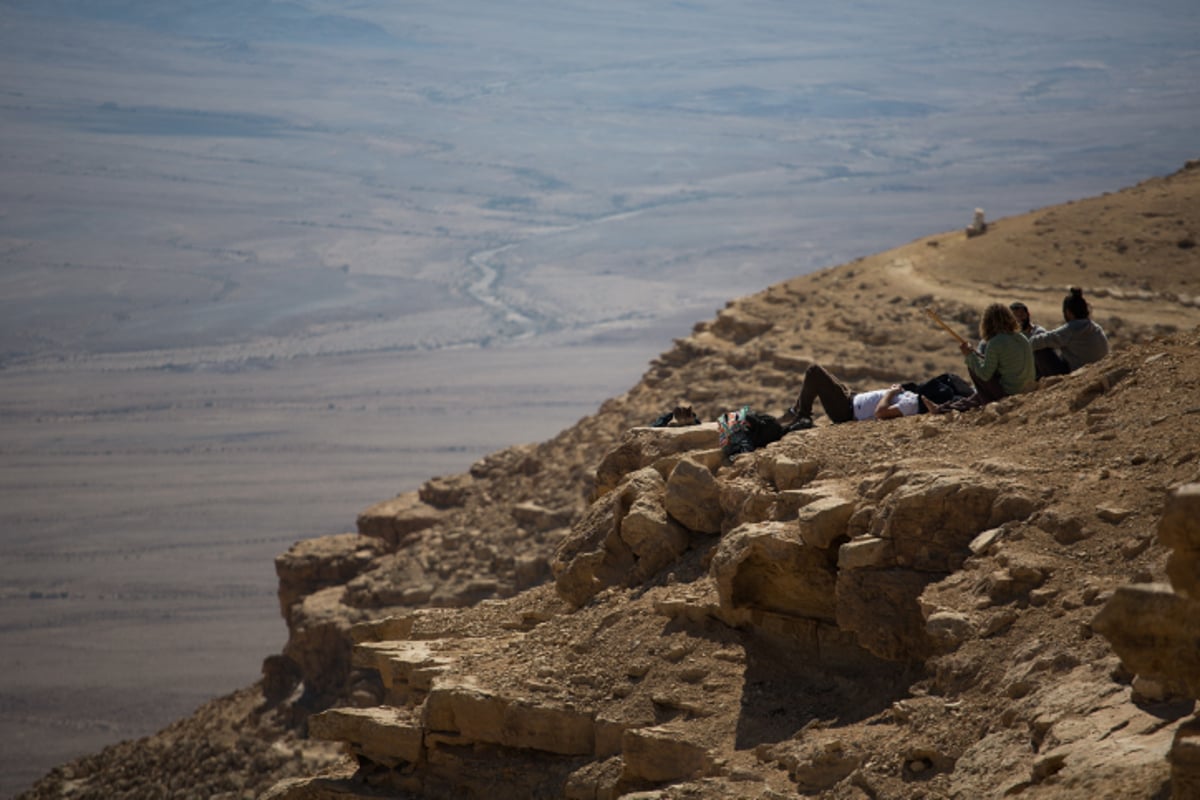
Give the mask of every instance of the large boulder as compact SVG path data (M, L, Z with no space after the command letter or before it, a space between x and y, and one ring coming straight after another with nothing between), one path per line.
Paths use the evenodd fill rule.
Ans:
M597 498L611 491L630 473L655 464L665 476L675 464L684 454L706 453L710 455L696 457L705 463L713 462L712 453L718 454L714 465L719 462L719 427L714 422L680 427L635 427L625 432L618 446L607 454L596 469L595 490Z
M487 688L472 680L459 677L452 679L436 680L423 708L422 722L427 731L444 736L451 735L462 740L495 744L513 748L529 749L561 755L592 755L595 750L595 726L594 713L563 706L508 697Z
M444 513L424 502L418 492L407 492L388 500L373 505L358 514L356 522L358 532L363 535L377 538L382 540L392 547L397 547L407 542L414 534L432 527L440 522Z
M582 605L605 587L620 583L632 570L636 556L620 538L616 522L617 517L616 504L612 496L605 496L596 501L572 527L570 533L557 547L550 561L550 565L557 591L564 599L576 606Z
M320 707L343 693L350 673L352 642L350 634L351 627L365 618L362 612L347 606L341 601L343 587L330 587L311 594L292 606L288 615L289 637L283 649L283 656L295 664L304 684L304 702L310 707Z
M574 525L570 534L558 547L550 564L559 594L575 605L580 605L609 585L636 585L645 581L679 557L689 547L689 531L670 516L664 504L669 485L654 467L646 467L628 475L615 491L597 500L583 517Z
M343 585L370 567L375 559L385 549L380 539L353 533L347 533L299 541L275 559L275 567L279 582L278 594L282 613L286 619L290 608L304 597L325 588Z
M838 552L837 601L837 625L855 634L863 647L882 658L893 660L921 660L947 647L946 637L937 624L930 631L918 600L925 586L958 569L972 553L971 544L980 533L1003 523L1028 517L1037 506L1030 491L1006 478L954 469L888 474L868 492L878 505L873 508L867 530L841 545ZM810 530L805 538L818 543L831 540L841 528L830 526L822 536L817 529ZM845 513L845 506L830 502L825 514ZM847 534L857 532L859 526L848 520L844 525Z
M713 774L717 769L716 759L703 744L693 741L687 734L686 726L678 723L669 723L664 725L626 730L622 739L623 762L622 784L629 786L674 782Z
M308 720L308 733L313 738L328 741L346 742L353 753L375 763L392 767L419 762L424 753L423 740L424 731L410 709L390 707L377 707L361 709L343 708L333 709L311 716Z
M839 540L847 538L847 525L856 508L855 502L837 494L828 494L801 507L798 511L797 523L802 540L811 547L822 550L827 549Z
M1092 627L1107 638L1124 663L1134 672L1159 682L1171 692L1200 699L1200 598L1195 591L1197 563L1196 554L1200 540L1200 484L1189 484L1174 490L1167 498L1158 530L1159 540L1174 549L1168 563L1168 570L1175 586L1163 584L1133 584L1120 587L1093 621Z
M683 459L673 469L667 482L664 503L667 513L691 530L710 534L719 533L724 513L721 506L720 488L713 474L706 466L691 459Z
M674 561L689 547L689 532L669 516L664 506L665 485L657 473L650 470L657 482L647 475L647 481L653 488L649 491L638 491L632 483L621 493L620 507L624 512L618 520L620 538L629 547L636 559L636 564L630 578L635 583L643 582Z
M1174 692L1200 699L1200 602L1177 594L1167 584L1132 584L1119 587L1094 620L1091 627L1107 638L1126 666L1136 673L1160 682Z
M447 509L461 507L465 502L470 493L473 481L473 476L469 474L461 474L452 476L442 476L431 478L422 485L418 492L420 500L429 505L439 509Z
M835 573L831 557L827 551L809 546L800 537L796 525L783 522L761 522L742 525L724 536L710 564L710 571L717 584L721 607L736 619L738 611L756 610L826 621L834 620Z
M1014 514L1024 515L1029 513L1031 505L1011 502L1013 497L1026 497L1029 493L1008 482L1002 484L992 478L961 470L948 470L916 473L902 477L904 482L883 498L873 518L870 531L874 536L891 541L896 565L913 570L942 573L956 570L970 554L969 545L978 534L987 529L1012 520Z
M1167 570L1174 590L1182 595L1200 601L1200 482L1180 487L1169 494L1158 529L1158 540L1173 551L1168 561Z

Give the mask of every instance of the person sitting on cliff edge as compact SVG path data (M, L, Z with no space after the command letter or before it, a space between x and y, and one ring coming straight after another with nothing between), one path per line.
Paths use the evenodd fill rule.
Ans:
M1038 358L1038 377L1067 374L1086 364L1097 362L1109 353L1109 344L1104 330L1090 318L1091 309L1080 288L1073 286L1063 300L1062 311L1065 324L1053 330L1030 335L1030 344Z
M1035 386L1036 376L1033 352L1029 341L1020 330L1020 324L1010 308L1000 303L993 303L985 309L979 326L982 354L966 340L959 344L976 391L971 396L941 404L932 409L936 413L946 413L953 410L966 411L1027 390Z

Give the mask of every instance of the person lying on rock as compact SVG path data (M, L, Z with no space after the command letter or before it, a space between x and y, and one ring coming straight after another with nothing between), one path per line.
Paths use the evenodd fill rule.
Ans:
M806 371L801 390L794 404L779 419L781 425L788 431L813 427L812 410L814 401L819 399L826 414L834 424L875 419L888 419L922 413L922 399L915 393L895 384L888 388L856 393L822 366L813 364Z
M1090 318L1090 306L1084 297L1081 288L1073 287L1064 298L1062 308L1065 324L1053 330L1036 333L1030 337L1030 343L1038 358L1038 377L1067 374L1086 364L1097 362L1109 353L1109 344L1104 330Z
M946 413L953 410L969 410L1030 389L1035 384L1036 376L1033 353L1030 342L1020 330L1020 324L1010 308L1000 303L993 303L985 309L979 328L982 354L968 342L964 341L959 344L976 391L970 396L938 405L929 410L938 413Z

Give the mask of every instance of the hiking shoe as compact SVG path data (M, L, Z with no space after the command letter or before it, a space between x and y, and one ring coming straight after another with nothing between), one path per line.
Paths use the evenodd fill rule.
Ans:
M793 431L810 429L814 427L814 423L810 417L799 416L795 420L785 427L785 433L789 433Z
M790 407L778 418L778 422L783 428L788 429L798 418L798 410L794 407Z

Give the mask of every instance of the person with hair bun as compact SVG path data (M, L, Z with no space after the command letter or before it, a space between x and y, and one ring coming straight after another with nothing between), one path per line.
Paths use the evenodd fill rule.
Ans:
M1109 344L1104 330L1090 318L1090 307L1080 287L1072 287L1063 301L1062 309L1065 324L1053 330L1030 336L1030 345L1038 355L1038 377L1067 374L1084 365L1098 361L1109 353Z
M953 410L966 411L1027 390L1034 385L1036 378L1034 358L1029 341L1021 331L1019 322L1009 307L1001 303L993 303L986 308L979 326L983 355L964 340L960 346L976 392L967 398L952 401L930 408L934 413L945 413Z

